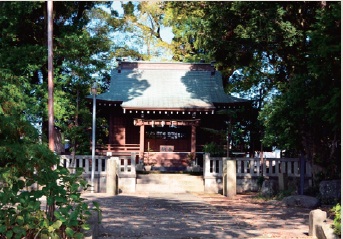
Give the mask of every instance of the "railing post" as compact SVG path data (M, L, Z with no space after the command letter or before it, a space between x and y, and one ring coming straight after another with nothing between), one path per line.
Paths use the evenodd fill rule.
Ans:
M98 173L100 174L102 170L102 162L103 158L98 158Z
M286 173L286 163L287 162L283 161L279 163L281 163L281 173Z
M204 156L204 171L203 169L204 176L208 176L210 173L210 155L207 153L205 153Z
M224 159L221 160L217 160L219 161L217 162L219 165L219 173L218 171L219 175L222 175L223 173L223 161Z
M304 194L304 182L305 166L305 159L303 155L304 154L301 154L300 159L300 190L299 194L302 195Z
M267 161L265 158L262 162L262 176L268 176L266 175L267 173L266 174L267 169L266 171L267 165Z
M236 162L237 166L238 164L237 169L237 173L238 175L242 174L242 171L241 166L242 162L241 158L238 159L237 157Z
M131 152L131 172L134 174L136 174L136 154L135 152Z
M89 158L86 158L85 161L85 167L84 171L85 173L89 173Z
M261 171L259 170L261 170L260 166L261 168L261 164L260 160L256 160L255 163L256 161L256 175L259 176L261 175Z
M292 161L288 161L286 162L287 166L287 174L289 177L292 173Z
M246 160L245 159L243 165L244 169L244 173L247 174L248 172L248 161Z
M300 162L294 161L294 175L296 176L300 176L299 163Z
M248 172L252 175L250 176L254 176L254 161L255 160L251 159L249 160L250 164L249 167L250 165L250 172Z

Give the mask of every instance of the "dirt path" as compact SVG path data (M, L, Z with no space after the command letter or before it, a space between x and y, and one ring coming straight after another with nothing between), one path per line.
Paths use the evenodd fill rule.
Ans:
M242 227L251 227L258 231L260 235L255 238L313 238L308 236L309 213L312 209L296 208L289 208L284 206L280 201L272 200L266 201L262 199L258 199L254 193L250 194L241 194L237 195L232 199L216 194L208 195L210 194L197 194L197 196L202 198L206 202L217 208L218 210L223 211L235 218L235 220L245 226Z
M138 194L121 194L117 196L110 196L98 193L86 195L86 199L98 201L103 211L103 218L102 223L99 227L99 238L105 238L166 239L210 239L253 238L312 238L308 236L308 225L309 209L283 207L280 202L257 200L251 195L237 195L232 200L217 194L190 193Z

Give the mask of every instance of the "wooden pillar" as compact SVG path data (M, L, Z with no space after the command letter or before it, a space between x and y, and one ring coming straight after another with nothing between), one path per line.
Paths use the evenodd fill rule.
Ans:
M191 153L193 153L195 157L196 149L196 126L194 125L190 126L192 127L191 130Z
M114 131L113 116L113 112L110 112L109 121L109 137L108 144L114 144Z
M145 127L143 123L140 127L140 157L141 157L145 156L143 155L144 153L145 133Z

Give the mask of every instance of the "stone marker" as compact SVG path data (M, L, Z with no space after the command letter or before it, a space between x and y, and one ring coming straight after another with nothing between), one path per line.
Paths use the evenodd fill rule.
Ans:
M223 185L223 194L229 198L233 198L237 193L236 184L236 162L237 161L229 159L231 160L225 160L224 163L224 168L226 172L223 172L223 175L225 175Z
M116 161L117 157L111 157L111 158L107 160L107 164L106 171L107 169L106 182L106 193L107 193L112 196L116 195L117 191L116 172Z
M316 236L316 226L322 225L324 221L325 221L327 217L327 213L326 212L319 209L314 209L316 210L312 210L309 215L309 236Z

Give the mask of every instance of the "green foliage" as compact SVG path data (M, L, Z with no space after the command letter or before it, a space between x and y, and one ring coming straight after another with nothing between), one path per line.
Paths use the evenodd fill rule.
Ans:
M200 60L204 60L206 62L211 62L213 59L207 50L206 45L207 34L206 15L204 9L204 7L209 4L205 2L167 2L166 7L164 20L164 24L171 27L174 35L173 41L171 45L173 52L173 60L187 62L200 62Z
M285 190L284 190L276 192L274 195L267 196L263 195L260 193L258 193L257 198L265 200L265 201L270 200L276 200L280 201L284 198L290 196L291 196L294 191L295 190L289 189Z
M310 162L323 166L336 177L340 177L340 146L341 138L340 134L341 124L340 113L341 71L341 5L340 1L330 2L257 2L233 1L227 2L171 2L167 4L168 19L175 35L174 44L176 44L175 55L176 59L186 59L191 54L197 54L204 50L208 56L213 57L225 80L229 79L229 84L228 90L238 92L255 100L257 109L261 111L257 128L251 134L263 134L263 146L274 146L291 151L295 154L305 153Z
M81 191L86 190L88 186L85 180L81 177L82 169L77 169L75 173L70 173L68 169L59 166L59 158L46 147L48 146L38 143L38 135L34 128L27 122L16 117L0 114L0 233L0 237L11 238L82 238L84 230L89 230L87 220L91 212L90 207L81 196ZM96 210L100 211L99 205L96 205Z
M341 235L341 206L339 203L330 210L335 214L334 219L334 225L333 223L334 232L336 235L340 237Z
M87 96L95 74L102 91L106 89L106 84L109 78L108 65L113 57L111 50L112 45L108 33L114 31L121 25L115 18L110 21L112 15L105 12L99 5L107 4L103 2L54 2L53 44L54 50L54 112L55 124L65 132L65 136L73 143L72 148L80 147L79 151L83 151L88 145L82 145L81 142L89 142L88 128L91 124ZM46 28L47 24L46 13L46 2L0 2L0 26L2 30L0 34L0 86L2 90L0 94L0 112L7 114L11 108L15 108L14 112L31 122L40 124L43 128L43 141L47 136L47 123L48 116L46 103L47 99L47 47ZM68 130L73 127L77 127L70 134ZM73 134L76 130L80 134Z
M213 142L211 142L209 143L204 145L203 147L203 151L210 154L210 156L215 157L221 157L226 156L226 153L222 146L219 145Z
M150 1L134 2L129 1L121 4L125 13L122 17L123 23L123 35L125 35L123 40L119 39L122 37L117 37L120 44L118 44L116 55L120 57L130 56L134 59L145 60L150 60L159 59L163 61L167 59L164 57L164 53L169 51L169 44L163 40L160 33L163 25L165 2L152 2Z

